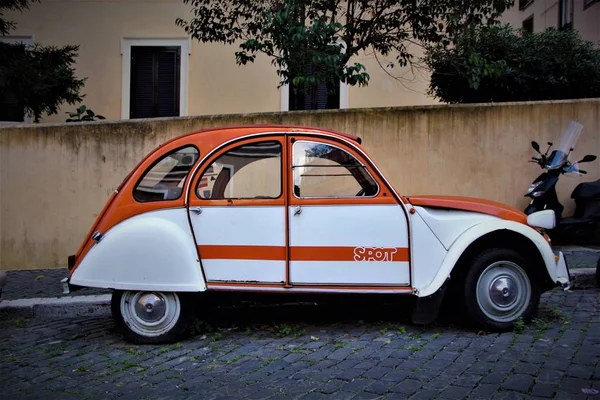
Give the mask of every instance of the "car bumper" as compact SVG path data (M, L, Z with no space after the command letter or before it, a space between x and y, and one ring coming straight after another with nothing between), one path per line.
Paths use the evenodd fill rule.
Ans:
M71 291L68 277L66 277L61 280L62 292L64 294L69 294Z
M562 252L558 250L558 252L555 270L556 281L560 284L564 291L569 290L571 283L571 278L567 262Z

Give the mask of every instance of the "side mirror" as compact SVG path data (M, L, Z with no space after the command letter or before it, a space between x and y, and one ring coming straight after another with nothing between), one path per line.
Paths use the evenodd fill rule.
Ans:
M589 155L589 154L585 156L578 162L590 162L596 160L597 157L594 155Z
M532 141L531 144L531 145L539 154L540 149L539 145L536 141Z

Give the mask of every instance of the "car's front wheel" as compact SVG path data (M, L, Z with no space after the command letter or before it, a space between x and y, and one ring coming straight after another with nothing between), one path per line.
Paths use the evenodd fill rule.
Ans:
M516 321L522 319L525 323L530 321L539 304L541 293L537 277L531 265L527 260L514 250L497 248L483 251L474 258L466 275L464 283L464 297L466 309L473 322L482 327L502 331L512 330Z
M145 291L125 291L115 290L112 295L111 304L111 309L113 317L117 326L127 340L137 343L166 343L175 341L183 337L188 331L192 316L192 305L187 296L171 292Z

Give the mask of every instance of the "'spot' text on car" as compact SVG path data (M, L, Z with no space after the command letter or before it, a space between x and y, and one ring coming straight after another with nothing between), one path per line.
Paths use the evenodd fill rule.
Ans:
M262 291L287 293L384 293L416 296L415 323L436 317L440 301L459 299L470 320L485 329L510 330L518 319L530 320L538 307L541 293L557 286L568 288L570 278L563 254L555 255L543 230L554 227L554 213L548 209L527 216L518 210L499 203L479 199L447 196L403 196L393 187L364 150L358 137L319 128L262 125L205 130L181 136L161 145L139 163L109 198L75 255L69 256L69 276L62 281L65 293L84 287L113 289L112 312L127 340L150 343L174 341L185 335L195 305L201 303L203 291Z

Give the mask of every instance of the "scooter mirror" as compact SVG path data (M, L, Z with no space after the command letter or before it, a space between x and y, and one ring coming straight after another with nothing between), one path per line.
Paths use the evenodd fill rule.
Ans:
M582 160L578 161L581 162L590 162L596 160L597 157L594 155L585 155Z
M532 141L531 144L532 147L538 152L539 152L540 148L538 143L536 141Z

